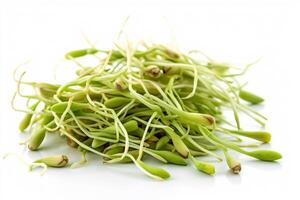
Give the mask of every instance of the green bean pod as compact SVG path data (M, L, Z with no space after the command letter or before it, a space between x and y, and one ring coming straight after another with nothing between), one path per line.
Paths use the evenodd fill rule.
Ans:
M112 139L116 139L116 137L115 133L104 132L102 131L98 131L96 132L91 132L89 133L93 136L98 137L98 139L103 138Z
M210 164L211 163L202 162L196 159L192 156L190 156L190 158L192 162L196 168L196 169L209 175L214 175L215 173L215 169L214 165Z
M123 97L114 97L112 98L111 98L104 102L104 105L109 108L115 108L126 105L127 104L131 101L131 99Z
M250 92L249 91L241 90L239 93L239 97L244 100L250 103L254 104L258 104L264 101L264 99L262 97L258 96L257 95Z
M203 156L207 155L207 153L200 151L190 150L190 154L194 157Z
M159 94L159 91L151 84L147 82L144 83L144 84L147 89L148 90L150 94L157 95ZM145 92L145 91L141 84L137 83L133 83L132 85L133 89L137 91L139 93L144 94Z
M93 139L92 146L93 148L97 148L107 143L108 142L96 139Z
M202 125L210 127L215 125L215 118L212 116L207 114L197 113L192 113L181 111L180 110L179 117L180 121L182 121L184 123L194 125Z
M161 180L164 180L170 177L170 174L166 171L163 169L155 167L148 165L143 162L139 160L136 161L136 162L140 169L145 172L145 173L151 177Z
M179 155L170 151L158 150L154 150L150 149L148 150L156 154L157 154L162 157L169 163L175 164L178 165L185 165L183 166L187 165L187 164L186 160Z
M189 150L185 144L180 137L181 136L179 136L170 128L166 128L164 129L170 137L177 152L185 158L187 158L189 154Z
M279 153L275 151L269 150L257 150L249 152L246 154L257 159L264 161L274 161L278 160L282 158L282 155Z
M94 54L98 52L98 50L94 48L89 48L87 49L83 49L71 51L65 54L65 58L67 59L71 59L85 56L90 54Z
M232 171L235 174L239 174L241 170L241 164L237 161L231 156L228 153L226 149L224 152L224 153L226 160L226 162L228 166Z
M144 131L142 128L138 128L137 130L129 132L128 134L133 135L131 136L135 136L141 138L142 138Z
M139 154L139 150L130 150L132 151L128 151L128 155L129 154L135 158L136 159L137 159ZM118 162L121 163L132 163L133 162L130 158L126 157L125 157L120 161Z
M160 138L156 144L155 149L158 150L162 149L169 141L171 139L167 136L164 136Z
M31 120L33 116L33 114L29 113L27 113L22 120L19 125L19 129L21 132L25 132L24 131L30 124ZM38 101L37 103L33 104L30 108L31 111L35 111L35 110L37 107L39 103Z
M68 102L62 102L54 104L51 108L52 111L58 113L63 113L66 109L68 105ZM77 111L85 109L88 109L90 105L86 103L82 103L72 102L70 110L71 109L73 111Z
M68 164L68 160L69 160L67 156L65 155L54 155L56 156L51 156L42 158L35 161L33 162L36 163L43 163L50 167L52 167L59 168L64 167Z
M32 152L33 151L37 150L43 141L46 135L46 128L43 126L51 122L49 126L51 129L55 124L53 120L52 122L53 118L54 117L47 115L45 115L41 122L32 133L28 144L28 150L29 148Z
M107 149L109 150L104 150L104 153L108 155L112 155L120 153L124 151L124 147L122 146L117 146L115 147Z
M100 131L96 131L90 132L92 135L97 136L104 136L104 135L108 137L112 136L115 137L115 135L111 135L116 133L116 131L115 126L110 126L105 128ZM131 120L129 121L124 123L123 125L127 132L132 132L137 130L138 129L138 125L137 121L133 120Z
M270 142L271 138L271 134L267 132L261 131L249 131L233 130L229 130L231 133L243 136L250 138L266 143Z
M35 129L37 130L34 130L31 136L30 140L28 144L28 150L29 148L32 152L33 151L37 150L43 141L45 137L46 133L46 129L44 127L40 126Z

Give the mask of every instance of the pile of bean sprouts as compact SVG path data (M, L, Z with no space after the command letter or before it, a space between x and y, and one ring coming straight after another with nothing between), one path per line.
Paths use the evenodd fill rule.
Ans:
M220 162L224 160L233 173L240 173L242 164L230 153L234 151L264 161L274 161L281 158L280 153L269 150L249 150L250 147L257 147L261 144L270 142L271 137L270 133L263 131L244 130L241 126L239 114L243 113L261 126L265 125L266 118L250 106L264 102L262 98L249 91L244 90L244 86L237 79L247 71L248 66L242 69L237 69L227 64L217 62L207 57L201 61L189 53L181 53L163 45L155 44L148 45L144 44L134 48L129 44L125 47L117 45L111 50L103 50L91 48L72 51L66 54L65 58L70 62L74 62L80 67L76 72L77 78L63 84L32 82L26 82L22 80L23 74L17 80L18 88L16 94L28 100L27 109L20 110L26 113L19 126L21 133L30 128L31 132L27 145L29 150L43 150L43 144L46 134L56 134L66 140L66 144L78 149L82 155L82 159L71 166L86 163L86 152L98 155L106 163L133 163L143 172L151 177L158 179L166 179L171 175L162 168L146 164L150 156L162 163L181 165L192 165L198 170L210 175L215 173L214 164L203 160L203 156L209 156ZM35 162L54 167L64 167L68 162L68 158L64 155L45 158ZM92 67L84 64L83 58L97 59L98 64ZM30 94L23 94L20 89L25 85L32 87L34 92ZM231 110L234 120L228 120L223 113L224 110ZM258 141L254 143L244 143L245 137Z

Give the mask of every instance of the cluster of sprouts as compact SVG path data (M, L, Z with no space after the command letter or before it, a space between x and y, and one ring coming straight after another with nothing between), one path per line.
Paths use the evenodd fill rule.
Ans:
M66 54L65 58L78 64L80 69L76 71L77 77L73 80L61 85L58 84L22 81L22 76L17 80L18 88L16 94L29 100L25 116L21 122L19 128L21 132L30 127L31 136L27 142L28 149L33 151L42 149L42 144L46 134L56 134L66 140L66 144L78 149L82 154L83 159L71 166L78 166L86 161L85 156L87 152L99 155L105 163L133 163L142 171L151 177L158 179L167 179L170 175L166 170L146 164L148 157L152 157L160 162L181 165L192 165L198 170L210 175L215 174L215 168L213 164L200 160L204 156L214 157L218 161L225 161L233 173L239 173L241 169L241 163L231 155L230 151L235 151L263 161L274 161L282 157L279 153L269 150L248 150L249 147L256 147L263 143L268 143L272 137L268 132L244 130L241 125L238 114L243 113L264 127L266 118L255 110L251 108L251 104L258 104L262 102L262 98L250 92L244 90L242 85L238 82L238 77L244 74L247 68L239 70L228 65L216 62L208 58L200 61L189 54L180 53L162 45L152 44L134 48L129 45L122 47L118 45L112 50L101 50L93 48L72 51ZM61 167L66 165L68 161L67 157L63 155L41 159L34 163L42 163L54 167ZM32 86L34 93L26 95L20 92L23 85ZM85 66L83 61L88 58L97 59L98 64L94 66ZM234 117L234 121L227 120L223 113L224 109L231 110ZM242 141L244 137L254 139L260 143L246 144Z

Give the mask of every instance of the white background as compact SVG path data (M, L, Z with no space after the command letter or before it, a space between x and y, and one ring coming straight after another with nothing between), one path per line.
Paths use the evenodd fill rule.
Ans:
M249 63L261 57L261 61L251 69L246 77L249 82L249 88L264 96L266 100L263 106L258 109L270 119L266 128L274 135L271 145L265 147L279 150L284 158L277 163L258 162L240 155L243 169L241 175L233 175L227 171L225 164L217 165L217 173L213 178L198 172L191 167L164 166L173 175L170 179L163 182L152 180L141 173L132 165L103 165L97 157L89 156L89 165L78 169L50 169L43 177L39 176L39 169L29 173L26 167L13 158L0 161L0 199L81 199L142 199L221 199L252 199L256 198L263 199L280 198L299 199L299 165L299 121L300 84L299 39L300 4L295 1L155 1L60 1L56 0L48 1L11 1L1 1L0 42L0 86L1 90L0 103L0 152L1 158L5 153L13 152L23 156L27 161L50 154L63 152L69 155L72 162L79 158L75 151L63 146L56 149L50 147L54 142L63 143L53 137L48 137L41 152L29 152L17 143L27 137L19 135L17 127L22 115L11 110L10 100L15 89L15 85L12 79L12 71L19 64L31 60L29 64L21 68L27 71L26 78L41 81L55 81L54 72L56 68L58 80L66 80L69 74L58 73L67 70L70 74L75 70L70 66L60 64L64 53L69 50L88 47L84 35L99 47L110 47L126 16L131 15L126 31L130 40L136 41L142 39L169 44L184 49L199 49L218 60L241 64Z

